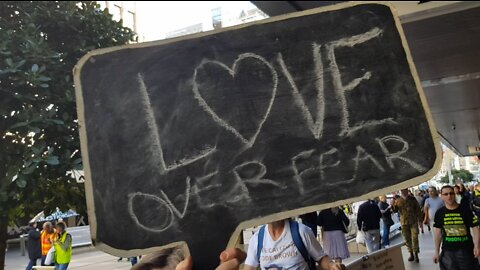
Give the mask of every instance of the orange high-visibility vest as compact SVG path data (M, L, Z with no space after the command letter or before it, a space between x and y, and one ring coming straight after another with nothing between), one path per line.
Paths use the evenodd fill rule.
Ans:
M48 241L49 238L52 242L56 240L57 236L58 235L54 232L52 233L48 233L44 230L41 234L41 239L42 255L45 256L46 256L53 245L52 243Z

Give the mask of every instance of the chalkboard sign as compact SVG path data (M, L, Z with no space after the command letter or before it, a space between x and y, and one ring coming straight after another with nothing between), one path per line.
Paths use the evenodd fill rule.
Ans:
M199 269L213 269L221 250L232 243L242 228L398 189L430 179L437 171L439 163L437 138L399 22L388 6L376 4L351 4L298 13L228 29L169 40L94 51L81 59L76 70L78 108L90 220L94 243L107 252L121 256L145 253L164 246L186 242Z

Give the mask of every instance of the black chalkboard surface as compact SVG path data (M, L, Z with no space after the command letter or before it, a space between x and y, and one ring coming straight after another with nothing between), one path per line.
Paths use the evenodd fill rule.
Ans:
M220 253L242 228L394 190L427 180L435 174L439 164L437 138L398 20L388 6L376 4L345 4L325 10L304 12L229 29L163 41L95 51L82 58L76 70L77 97L89 211L94 244L115 255L141 254L162 246L186 242L198 269L213 269Z

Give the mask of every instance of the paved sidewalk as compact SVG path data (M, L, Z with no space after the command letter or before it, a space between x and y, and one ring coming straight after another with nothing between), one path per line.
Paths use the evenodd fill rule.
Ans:
M98 250L92 247L73 248L72 261L67 269L76 270L94 270L98 269L113 270L126 270L132 268L130 263L125 257L121 262L117 262L118 258ZM6 259L6 270L24 270L28 262L28 256L21 256L20 249L18 248L7 250Z
M420 251L419 256L420 262L418 263L408 261L409 254L406 246L403 246L402 249L403 260L405 265L405 270L434 270L439 269L439 266L433 262L434 249L434 245L433 234L425 230L425 234L419 233L419 241ZM403 240L401 234L399 234L392 239L391 240L391 244L394 245L401 243ZM347 264L363 256L365 254L352 254L352 257L344 261L344 263Z

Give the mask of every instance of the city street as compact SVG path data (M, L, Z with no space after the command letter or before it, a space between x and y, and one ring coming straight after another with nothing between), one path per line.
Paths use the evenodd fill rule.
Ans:
M125 258L119 262L117 260L118 258L97 250L92 247L74 248L72 261L68 269L79 270L99 269L118 270L123 270L130 269L130 263ZM409 262L405 259L409 256L405 246L402 247L402 252L406 270L429 269L438 269L438 265L435 265L432 260L434 249L433 239L431 234L426 231L425 233L419 235L420 247L420 263ZM6 270L23 270L28 262L28 257L24 256L21 256L19 248L13 248L8 251L6 257ZM345 260L345 265L363 256L365 254L352 254L351 258ZM402 242L402 236L399 234L392 239L391 244L394 245Z

